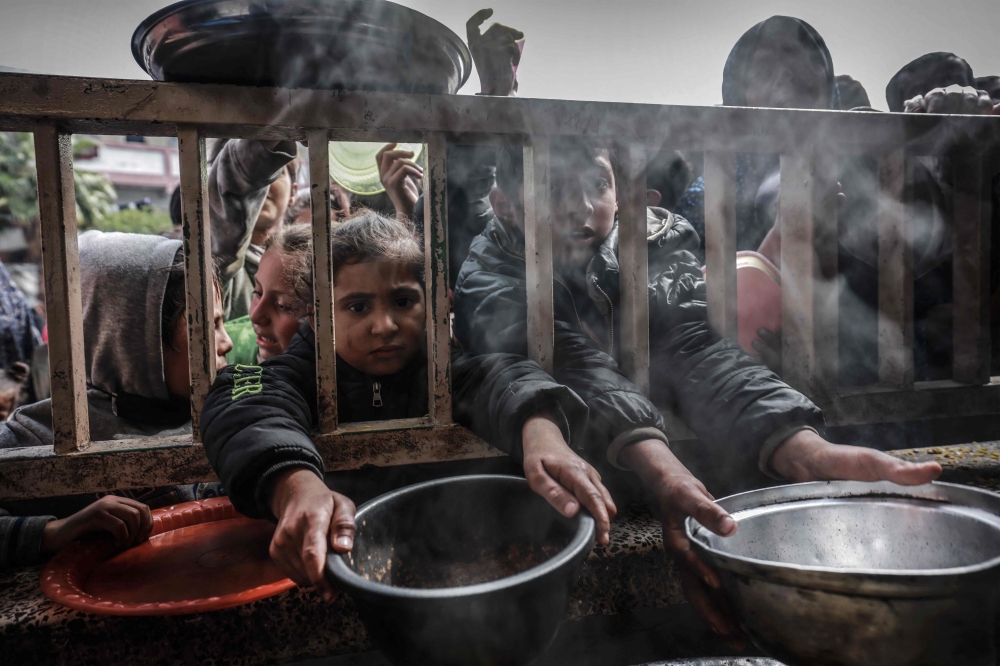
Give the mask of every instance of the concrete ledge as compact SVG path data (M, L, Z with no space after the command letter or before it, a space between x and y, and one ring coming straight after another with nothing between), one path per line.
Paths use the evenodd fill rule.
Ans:
M85 614L50 602L39 589L40 566L0 573L0 641L5 664L56 663L66 666L81 664L138 664L149 665L186 664L251 666L322 656L373 650L349 596L342 594L333 605L325 605L315 593L298 589L242 607L190 616L128 618ZM570 601L569 618L574 619L592 615L613 615L644 607L662 607L683 601L679 583L663 553L659 521L639 508L614 521L610 545L594 549L585 564Z
M83 614L53 603L43 596L38 585L40 566L0 573L0 638L4 663L98 664L105 666L120 664L168 665L198 663L208 666L226 664L249 666L369 651L373 649L348 595L342 595L333 605L325 605L315 593L298 589L242 607L192 616L126 618ZM642 508L624 509L613 524L610 545L595 548L585 563L571 599L568 618L572 620L625 614L640 609L666 608L684 601L678 577L664 555L659 521ZM946 468L942 480L1000 490L1000 441L892 452L905 460L936 460Z

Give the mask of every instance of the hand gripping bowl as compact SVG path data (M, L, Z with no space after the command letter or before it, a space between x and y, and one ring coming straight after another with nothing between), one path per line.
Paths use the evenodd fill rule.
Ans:
M718 501L738 521L739 531L729 539L716 536L689 517L686 528L697 554L719 571L727 597L749 636L766 652L791 666L977 666L997 663L1000 580L1000 494L941 482L909 488L885 482L869 483L843 481L789 485L738 494Z
M465 83L471 71L471 56L462 39L442 24L417 11L383 0L184 0L155 12L139 25L132 36L132 53L137 63L155 80L294 88L368 90L415 93L453 94Z
M452 477L411 486L386 494L361 506L356 515L357 530L352 553L328 556L326 575L339 589L351 595L373 643L396 665L468 665L491 666L527 664L544 651L554 637L567 608L569 592L594 541L594 519L582 512L572 519L561 517L545 500L531 491L523 478L494 475Z

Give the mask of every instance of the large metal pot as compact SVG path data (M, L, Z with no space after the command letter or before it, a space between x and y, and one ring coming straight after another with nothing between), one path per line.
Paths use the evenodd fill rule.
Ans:
M446 665L526 665L545 650L552 641L567 610L569 592L594 541L594 520L582 512L572 519L563 518L546 501L531 491L523 478L494 475L453 477L414 485L384 495L360 507L356 515L357 529L353 551L345 556L333 554L327 560L327 576L340 589L350 594L374 644L395 664L419 666ZM437 576L463 570L471 556L505 544L520 544L520 554L545 546L551 558L520 573L488 582L450 587L414 587L413 577L435 581Z
M739 531L731 538L718 537L690 518L686 529L697 553L720 573L726 594L748 634L761 649L792 666L984 666L997 664L1000 611L1000 494L941 482L910 488L889 483L819 482L764 489L731 496L718 502L738 521Z
M294 88L371 90L443 94L454 93L466 82L471 70L471 56L464 42L444 25L417 11L383 0L184 0L153 13L138 26L132 37L132 54L140 66L155 80Z

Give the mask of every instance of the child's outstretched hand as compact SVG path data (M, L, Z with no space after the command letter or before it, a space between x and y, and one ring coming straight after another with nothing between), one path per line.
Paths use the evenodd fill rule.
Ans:
M272 511L278 519L278 524L272 539L269 552L272 559L281 571L299 585L305 587L316 586L326 601L331 602L336 599L336 591L325 578L324 571L329 544L337 552L348 552L353 548L355 505L349 498L330 490L314 471L303 468L292 468L279 476L274 483L271 498Z
M416 156L412 151L396 150L397 143L389 143L379 150L375 157L379 170L380 179L397 212L397 216L407 220L412 216L416 203L420 195L420 188L417 183L423 178L423 169L412 160Z
M609 492L604 486L596 469L571 450L565 441L559 428L553 421L544 416L534 416L527 420L522 429L523 464L525 475L531 489L544 498L565 517L574 517L582 504L595 519L597 543L605 545L610 541L610 521L616 514L617 510Z
M84 535L93 532L106 532L112 535L116 547L130 547L148 539L152 526L152 520L149 506L132 499L110 495L101 498L78 512L64 519L51 521L44 527L41 549L47 553L54 553Z
M480 33L480 26L494 14L493 9L481 9L467 21L467 39L481 82L481 94L493 96L509 96L517 90L516 72L521 56L521 46L518 42L525 37L521 31L496 23L490 26L485 33Z

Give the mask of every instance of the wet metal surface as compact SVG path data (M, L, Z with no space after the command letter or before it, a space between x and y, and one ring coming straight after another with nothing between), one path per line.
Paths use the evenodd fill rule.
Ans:
M727 596L748 634L762 649L793 666L906 666L995 665L1000 599L1000 495L962 486L940 483L906 488L889 483L823 482L775 487L732 496L719 501L739 523L740 531L729 540L714 536L689 518L688 527L696 551L719 570Z

